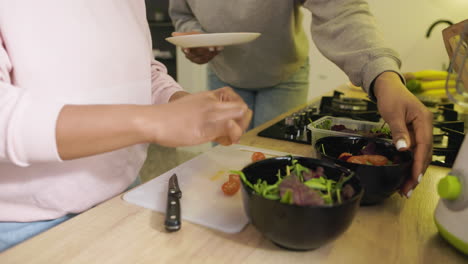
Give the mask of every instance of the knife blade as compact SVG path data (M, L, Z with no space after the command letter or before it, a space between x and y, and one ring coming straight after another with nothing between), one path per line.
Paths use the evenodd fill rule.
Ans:
M174 174L169 178L168 189L167 202L165 222L165 226L166 230L170 232L180 230L181 226L180 198L182 197L182 192L179 187L178 182L177 176L178 175Z

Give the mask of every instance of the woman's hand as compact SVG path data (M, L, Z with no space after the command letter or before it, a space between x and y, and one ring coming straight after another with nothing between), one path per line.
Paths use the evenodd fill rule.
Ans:
M195 63L199 64L203 64L207 63L223 50L223 47L200 47L198 48L184 48L181 50L185 53L186 58ZM174 32L173 31L172 36L180 36L187 35L202 34L201 32L195 31L193 32Z
M143 117L140 123L146 135L147 141L171 147L197 145L211 141L216 141L224 145L227 145L238 142L251 120L252 112L241 98L230 87L225 87L220 89L182 96L176 100L171 101L170 103L147 107L143 114Z
M224 87L214 91L215 94L219 101L224 102L236 102L245 104L242 98L229 87ZM244 133L249 126L253 113L251 109L247 109L247 111L241 117L234 120L242 130ZM236 141L232 141L228 136L222 136L215 139L214 141L222 145L229 145L238 142Z
M385 72L378 76L374 84L374 94L377 99L378 108L383 118L389 125L392 132L393 141L397 149L401 151L411 149L414 154L414 161L412 169L412 177L406 181L400 189L400 193L404 194L409 198L413 189L417 186L430 163L432 158L432 145L433 141L432 136L432 121L433 123L432 113L411 93L406 88L397 74L393 72Z

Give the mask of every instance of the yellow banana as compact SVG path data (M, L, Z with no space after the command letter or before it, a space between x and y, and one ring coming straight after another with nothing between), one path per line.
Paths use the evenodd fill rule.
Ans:
M420 71L404 73L403 75L407 81L408 80L415 79L423 81L445 80L447 79L448 72L447 71L429 70L422 70ZM456 78L456 74L450 74L450 79L454 79Z
M435 80L433 81L421 81L421 89L424 91L428 90L441 89L445 89L446 84L446 80ZM455 88L456 84L456 81L454 80L449 80L449 81L447 84L449 88Z
M428 90L417 94L419 95L428 96L445 97L446 95L446 90L444 89L437 89L433 90ZM456 90L454 89L449 89L449 91L451 94L456 93Z

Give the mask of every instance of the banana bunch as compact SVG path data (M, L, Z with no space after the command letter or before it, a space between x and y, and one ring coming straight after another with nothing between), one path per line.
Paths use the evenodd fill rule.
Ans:
M406 88L414 94L428 96L444 96L446 93L445 88L446 82L449 88L449 92L453 92L456 87L456 74L451 74L449 79L447 83L448 72L444 71L430 70L423 70L421 71L405 73L403 75L406 80Z

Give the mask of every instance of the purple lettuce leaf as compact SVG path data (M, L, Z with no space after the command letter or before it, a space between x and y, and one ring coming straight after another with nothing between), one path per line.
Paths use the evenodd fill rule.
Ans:
M370 142L362 149L360 150L361 154L366 155L377 155L378 153L376 151L376 144L374 142Z
M347 200L353 197L355 193L355 191L353 187L349 184L346 184L341 191L342 191L342 198L343 196L344 200Z
M304 182L305 181L309 180L313 178L319 178L323 176L324 176L324 171L323 167L319 166L314 170L312 169L311 168L309 172L305 172L305 170L302 175L303 175Z
M302 206L313 205L323 205L324 201L319 192L312 189L303 184L300 180L296 175L290 175L285 177L279 186L280 193L280 197L286 194L287 190L291 190L292 194L293 202L294 204Z
M348 128L344 125L340 124L341 125L333 125L331 128L332 131L335 131L347 133L357 133L358 131L354 129L350 129Z

